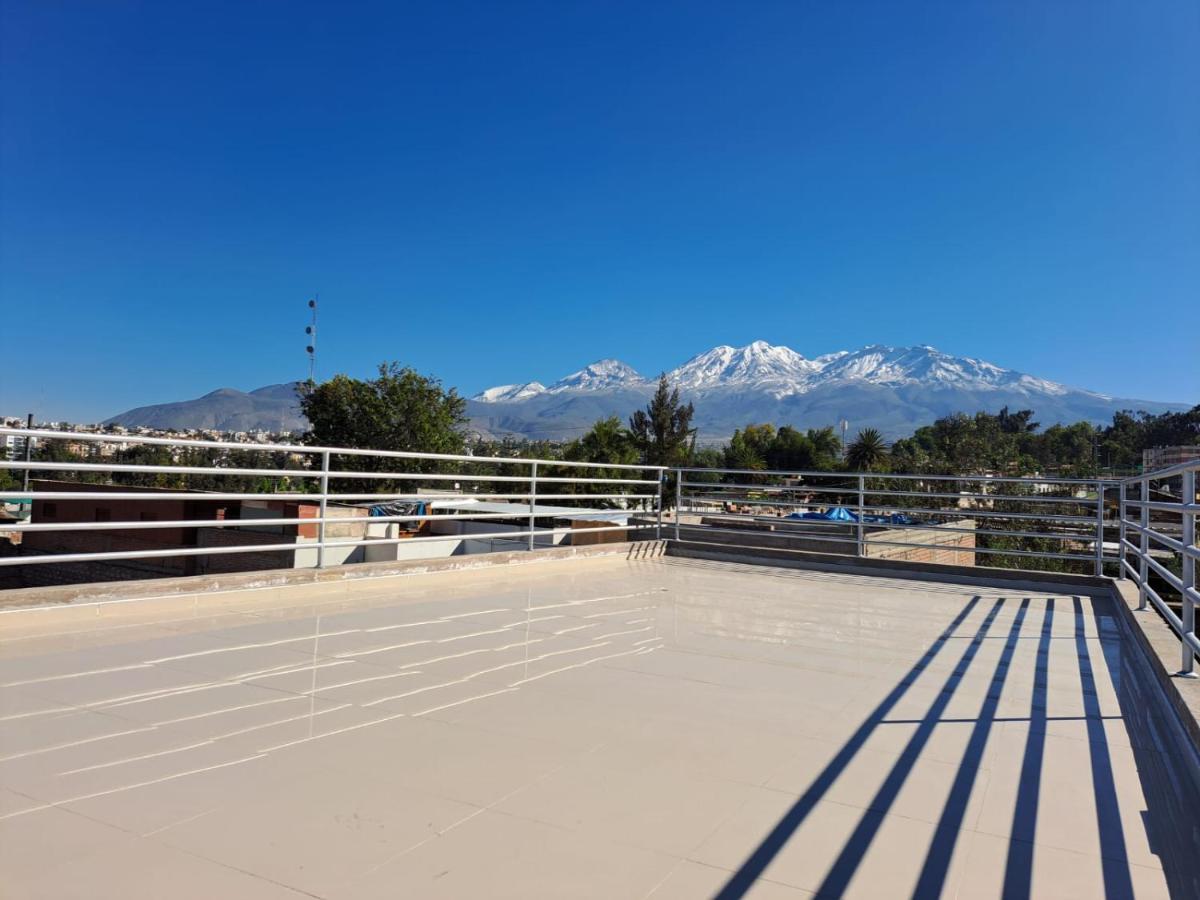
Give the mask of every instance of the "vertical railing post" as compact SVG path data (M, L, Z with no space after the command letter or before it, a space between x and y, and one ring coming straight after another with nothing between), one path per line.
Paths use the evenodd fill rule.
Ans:
M1147 583L1148 573L1149 537L1147 533L1150 524L1149 491L1149 478L1143 478L1140 482L1139 498L1141 502L1140 509L1140 533L1138 562L1139 612L1147 609L1148 602Z
M1104 487L1103 482L1097 480L1096 485L1097 492L1096 535L1094 572L1095 576L1103 576L1103 549L1104 527Z
M317 569L325 568L326 521L328 505L330 458L330 452L325 450L322 454L322 472L320 480L320 495L318 532Z
M1194 652L1188 638L1195 633L1196 605L1193 593L1196 585L1195 574L1195 561L1190 552L1196 543L1195 514L1186 507L1196 503L1196 471L1192 469L1184 472L1182 476L1181 504L1185 507L1182 511L1182 590L1181 594L1183 639L1181 676L1192 678L1197 677L1194 667Z
M676 542L680 542L680 527L682 504L682 468L675 469L676 483L676 498L674 516L674 538Z
M533 551L535 547L535 521L536 517L535 512L537 489L537 480L538 464L535 460L531 465L530 488L530 495L528 550Z
M24 460L26 464L23 476L23 485L22 490L28 492L30 488L30 469L29 465L32 459L33 443L35 440L26 433L24 447ZM26 426L27 432L33 428L33 413L29 413Z
M665 468L658 470L658 479L656 499L656 521L655 540L660 542L662 535L662 516L663 510L662 506L665 475Z
M857 492L857 525L856 529L857 539L856 543L857 549L857 556L862 559L865 555L864 526L864 516L865 498L864 494L865 484L865 479L863 475L859 474L857 479L858 483Z
M1119 485L1118 512L1119 519L1118 528L1118 572L1117 576L1119 580L1125 580L1126 541L1127 537L1126 517L1127 513L1126 504L1126 483L1123 479Z

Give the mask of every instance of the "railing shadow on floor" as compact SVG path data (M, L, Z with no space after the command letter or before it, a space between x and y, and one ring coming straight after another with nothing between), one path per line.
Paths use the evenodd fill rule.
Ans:
M972 724L972 730L912 895L917 898L936 898L942 893L969 802L993 725L1014 719L997 716L999 703L1031 604L1030 598L1021 599L989 683L977 718L951 720ZM733 900L745 896L880 725L896 723L887 716L918 677L950 642L982 598L974 597L863 723L716 895L714 900ZM1006 861L1002 897L1030 897L1047 728L1051 718L1048 711L1050 659L1055 608L1054 598L1046 599L1038 640L1029 718ZM912 735L817 890L817 897L836 897L844 894L890 809L938 724L950 721L942 716L970 667L1006 601L998 597L983 620ZM1062 717L1086 722L1105 894L1109 897L1131 897L1133 889L1104 722L1100 708L1081 599L1073 598L1075 648L1083 699L1084 716Z
M1122 717L1135 741L1138 780L1147 805L1141 815L1152 852L1161 860L1170 895L1174 897L1200 897L1200 857L1196 852L1196 826L1186 826L1200 807L1200 753L1171 709L1163 701L1160 686L1146 658L1141 653L1109 652L1115 642L1102 640ZM1094 606L1092 611L1097 633L1103 635L1106 628L1121 631L1115 618L1105 619ZM1156 612L1151 608L1135 615L1156 616Z

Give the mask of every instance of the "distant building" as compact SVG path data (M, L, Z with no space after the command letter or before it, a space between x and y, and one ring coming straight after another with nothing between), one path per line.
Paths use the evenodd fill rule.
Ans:
M316 567L320 527L316 521L271 524L269 520L307 520L321 517L318 499L229 498L200 491L35 479L30 483L34 498L23 507L0 507L0 557L150 552L154 555L123 559L89 559L0 568L0 588ZM628 541L631 511L488 502L466 497L423 501L414 516L436 514L442 519L389 521L372 514L374 504L327 504L326 536L325 563L331 565L433 558L526 549L529 538L514 533L528 530L531 518L539 532L533 541L539 547ZM12 531L10 526L25 521L60 526L50 530ZM237 521L237 527L202 524ZM204 553L205 548L233 550L225 553ZM54 493L86 495L56 499ZM114 527L122 522L146 527ZM472 514L488 516L482 521L471 518Z
M1143 450L1143 471L1148 472L1200 459L1200 444L1182 446L1158 447Z
M23 456L27 439L25 436L8 434L9 435L0 435L0 448L7 451L7 455L9 459L15 459Z
M318 524L244 525L237 527L189 527L188 522L270 519L306 519L319 517L320 507L316 501L248 499L212 499L203 493L144 487L34 480L31 522L79 525L65 530L32 531L21 534L21 542L0 542L0 554L16 556L155 551L164 555L134 559L98 560L24 566L0 571L0 588L220 573L314 566L316 562ZM330 505L329 517L347 518L347 523L327 526L327 537L360 540L366 535L368 510ZM361 560L361 548L329 548L327 555L332 565ZM95 528L95 523L181 523L145 528ZM41 494L60 492L86 493L95 496L58 500ZM196 554L196 549L241 547L236 553ZM154 493L190 494L187 499L154 499ZM145 494L147 499L112 499L109 494ZM255 545L292 545L285 549L256 551ZM194 553L175 557L165 551L187 549Z

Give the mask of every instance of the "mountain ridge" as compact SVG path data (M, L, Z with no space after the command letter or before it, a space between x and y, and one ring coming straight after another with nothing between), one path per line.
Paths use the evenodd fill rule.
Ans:
M1061 395L1075 389L975 358L953 356L928 345L905 347L871 344L853 351L841 350L809 359L788 347L759 340L742 347L720 345L695 356L666 373L668 380L683 390L704 391L736 385L767 385L779 396L805 392L823 384L859 380L880 384L937 384L984 389L1001 386ZM595 362L545 388L534 381L540 390L524 394L601 389L619 384L630 388L650 382L630 366L612 358ZM472 401L491 402L515 399L505 391L515 385L487 389L471 397ZM596 371L605 373L603 377L585 377ZM1095 392L1085 391L1095 396L1112 399Z
M853 430L876 426L888 437L899 437L954 412L999 411L1000 407L1031 408L1042 425L1082 420L1103 423L1121 408L1158 412L1186 409L1184 404L1117 398L1044 379L972 357L954 356L927 345L899 347L877 344L808 358L785 346L756 341L739 348L723 344L693 356L666 374L695 405L700 439L707 444L728 439L735 429L755 421L817 428L847 420ZM617 359L605 357L547 384L537 380L494 386L467 398L468 427L480 436L564 440L582 435L597 419L615 415L623 419L647 402L658 382ZM295 397L295 382L244 391L224 387L194 400L140 407L111 417L106 423L174 429L299 431L306 427Z

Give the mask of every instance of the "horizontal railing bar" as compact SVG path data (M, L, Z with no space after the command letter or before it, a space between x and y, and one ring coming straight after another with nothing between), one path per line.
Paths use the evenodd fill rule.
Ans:
M323 477L351 479L458 481L499 482L530 482L530 475L482 475L447 473L367 472L297 470L161 465L84 463L66 462L40 462L35 465L9 461L0 461L0 469L23 469L53 471L82 471L165 474L229 475L251 477L293 477L318 480ZM644 484L658 485L660 481L644 479L543 477L539 475L538 482L581 484Z
M913 492L878 490L867 488L863 490L865 496L929 497L943 499L972 499L1011 502L1050 503L1065 503L1095 507L1100 499L1096 498L1053 497L1043 495L1029 496L994 494Z
M997 555L1012 555L1031 556L1092 562L1096 559L1095 555L1064 554L1047 551L1026 551L1010 549L978 547L964 547L951 545L894 541L872 537L863 542L872 545L945 550L955 552L976 552ZM754 529L730 528L685 523L680 525L682 532L690 529L707 533L754 535ZM856 535L842 536L822 534L810 537L814 540L837 543L858 544ZM812 551L805 551L801 548L779 548L764 546L755 549L795 549L800 552L822 552L818 550ZM785 538L794 536L784 532L770 532L771 535ZM1116 557L1105 557L1105 561L1114 561Z
M318 505L322 495L289 493L187 492L171 492L151 490L144 493L135 492L81 491L12 491L0 492L0 502L31 499L52 500L139 500L144 499L186 501L211 501L260 500L290 502L309 502L313 505ZM325 496L329 500L411 500L415 502L439 500L475 500L528 499L531 493L475 493L417 494L407 493L372 493L350 494L332 493ZM656 494L547 494L537 493L537 500L558 499L566 500L633 499L656 499Z
M1182 580L1150 555L1142 556L1139 553L1139 558L1145 561L1149 567L1155 571L1174 590L1181 593L1183 592L1183 585Z
M1148 584L1139 585L1145 592L1156 608L1166 619L1178 636L1183 636L1182 620L1174 612L1166 601Z
M726 474L745 474L759 476L798 477L851 478L857 479L861 474L863 478L941 481L973 481L989 483L1069 484L1094 486L1098 483L1115 486L1120 483L1120 479L1091 478L1028 477L969 475L944 475L862 472L838 472L803 470L770 470L682 467L678 471L687 472L712 472Z
M1140 574L1137 568L1123 561L1124 568L1128 571L1139 588L1144 592L1155 608L1185 645L1192 650L1194 655L1200 656L1200 638L1196 634L1185 631L1180 617L1171 609L1169 605L1154 589L1151 585L1139 581ZM1196 592L1189 590L1189 595Z
M528 530L494 533L471 533L452 535L436 535L402 538L376 538L353 541L337 541L254 545L236 547L208 547L137 551L108 551L97 553L59 554L50 553L15 557L0 557L0 566L12 566L26 564L59 563L132 559L168 558L182 556L220 555L250 552L272 552L304 550L314 550L318 548L372 546L426 542L463 541L472 540L477 541L521 538L526 540L532 533ZM652 525L609 526L590 528L537 529L532 532L533 536L580 533L593 534L604 532L653 529Z
M1132 542L1125 538L1120 543L1130 552L1136 557L1140 557L1142 552L1140 546ZM1152 553L1156 552L1160 554L1164 554L1175 551L1159 549L1160 550L1148 550L1147 553Z
M1063 503L1095 507L1099 498L1077 498L1038 496L911 491L894 491L866 488L863 492L864 496L887 496L968 500L972 499L1008 502ZM841 487L827 487L732 484L707 482L682 482L682 488L693 487L709 490L742 490L767 493L821 493L857 496L857 486Z
M681 533L690 529L707 533L750 535L755 534L754 530L745 528L737 528L708 525L681 523L680 527ZM846 536L831 534L814 535L813 540L841 543L857 544L857 539L854 535ZM784 533L771 533L783 537L790 537Z
M1093 516L1070 516L1059 514L1020 513L991 510L940 509L892 506L864 506L863 510L867 513L886 512L915 513L928 515L951 516L975 519L986 519L990 518L1003 519L1065 522L1094 525L1097 520ZM779 506L784 505L801 506L813 504L784 504L774 501L765 501L742 499L737 502L742 505ZM704 499L698 495L691 495L690 500ZM723 502L722 498L712 498L711 502ZM851 505L857 507L856 503Z
M1124 546L1131 552L1135 558L1139 559L1159 574L1171 589L1183 594L1183 581L1176 574L1153 558L1150 553L1142 553L1140 547L1125 539Z
M317 543L294 543L250 545L235 547L175 548L156 550L130 551L106 551L94 553L71 553L65 554L45 553L12 557L0 557L0 566L10 566L26 564L63 563L125 559L163 558L212 554L219 555L232 553L293 551L299 549L317 548Z
M1148 537L1155 540L1173 550L1181 553L1186 551L1185 545L1180 541L1147 527L1143 527L1138 523L1130 521L1125 521L1126 528L1131 528L1139 533L1144 534Z
M1097 558L1093 555L1062 554L977 547L965 547L920 543L889 541L871 541L875 545L906 547L910 548L965 553L979 553L993 555L1008 555L1031 556L1094 563ZM703 529L705 533L737 534L744 535L748 533L745 529L723 529L683 525L681 533L681 543L705 544L709 542L682 537L683 532L690 527L694 530ZM811 549L763 546L752 546L744 544L718 544L743 549L781 550L785 552L804 553L820 553L824 551ZM820 540L838 543L857 543L855 538L820 537ZM1105 557L1104 562L1116 562L1116 557ZM916 561L896 560L900 562L912 562L917 565Z
M1087 516L1071 516L1060 514L1021 513L991 510L966 510L898 507L894 506L864 506L863 510L868 514L886 512L915 513L929 515L954 516L975 519L1004 519L1065 522L1084 524L1095 524L1096 518Z
M450 535L433 535L404 538L389 538L369 539L358 541L328 541L323 545L327 548L334 547L374 546L393 544L404 544L453 540L528 539L531 534L535 536L579 533L592 534L619 531L642 531L654 528L653 524L633 524L585 528L560 528L525 530L496 533L481 532ZM319 546L315 543L300 545L305 548Z
M782 493L857 493L857 485L836 486L818 485L765 485L722 482L701 482L683 481L680 486L684 488L692 487L710 490L716 489L723 490L743 490Z
M1143 501L1126 499L1126 506L1147 507L1152 510L1180 514L1185 513L1200 514L1200 503L1192 503L1161 501Z
M38 439L73 441L112 442L166 446L314 454L348 455L384 458L425 459L494 464L528 464L573 466L587 468L666 471L668 467L652 465L603 463L516 457L492 457L461 454L443 454L409 451L392 451L290 444L272 444L166 438L124 434L114 435L5 427L0 427L0 435L7 434Z
M901 529L934 530L940 533L947 532L988 536L1042 538L1065 541L1073 540L1078 541L1095 541L1094 533L1084 532L1075 533L1057 532L1035 532L958 528L946 525L934 524L872 523L863 523L866 528L876 527L886 529L897 528Z
M1036 532L959 528L938 523L915 523L911 524L864 522L864 529L889 529L934 530L940 533L974 534L987 536L1045 538L1057 540L1094 541L1095 537L1094 531L1072 532ZM751 514L729 513L713 513L723 519L730 518L767 524L779 522L802 524L806 526L856 528L857 523L853 521L810 519L790 519L786 517L758 516ZM793 535L802 536L803 532L784 529L774 533L782 535ZM680 527L710 527L685 524Z
M1043 551L1028 551L1012 549L990 548L977 546L971 547L963 547L923 543L901 542L874 539L870 543L874 545L895 546L959 552L970 552L994 555L1014 555L1056 559L1073 560L1094 563L1096 559L1095 555L1066 554ZM1115 561L1114 557L1105 557L1105 561Z
M249 528L271 526L323 524L354 526L419 521L471 521L489 519L528 519L530 514L527 509L511 512L471 512L467 510L459 514L416 514L384 516L327 517L259 519L201 519L158 521L131 521L27 523L0 527L0 532L34 532L94 530L125 530L207 528ZM535 518L556 519L570 518L570 512L559 512L538 514L535 507ZM579 514L593 517L605 511L580 507ZM612 510L614 514L631 514L629 510Z
M774 507L783 506L795 507L799 506L803 507L815 505L829 505L827 504L815 504L802 501L792 502L780 500L758 500L746 498L736 498L736 505L770 506ZM698 501L716 504L720 503L731 502L731 498L721 495L685 494L681 496L681 501Z
M1167 478L1176 477L1188 471L1195 471L1200 472L1200 461L1190 460L1147 473L1131 476L1125 479L1126 483L1135 482L1161 480Z

